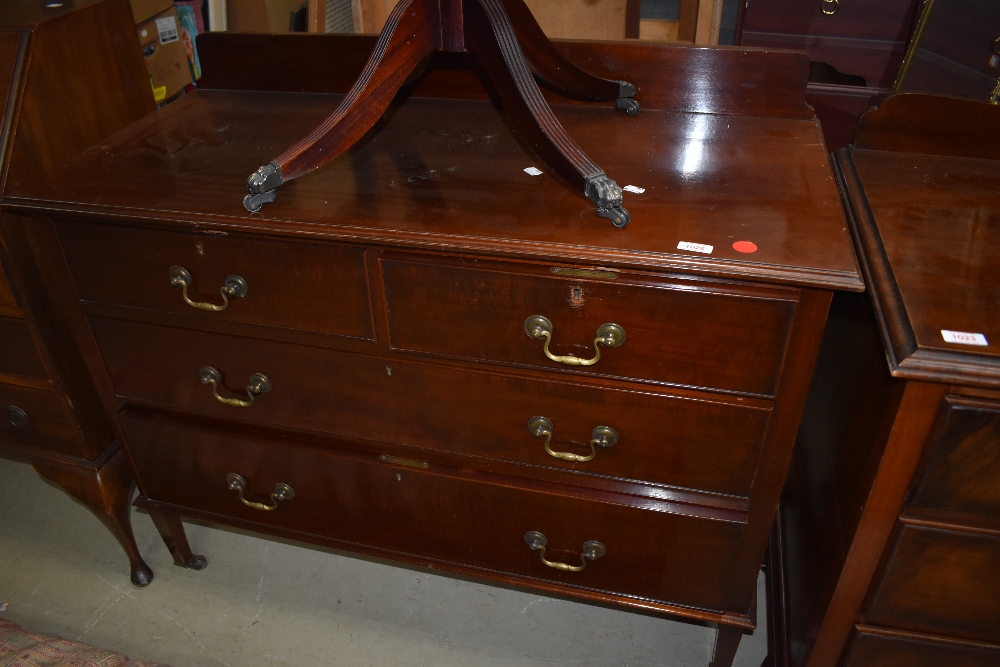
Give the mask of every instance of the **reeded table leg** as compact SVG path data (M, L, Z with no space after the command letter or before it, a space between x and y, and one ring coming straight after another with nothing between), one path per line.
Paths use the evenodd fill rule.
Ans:
M149 509L150 516L174 560L175 565L196 570L201 570L207 568L207 559L203 556L193 554L189 545L183 525L178 515L164 513L153 509Z
M130 499L133 480L120 447L101 468L97 470L54 463L39 459L32 459L32 465L39 474L57 484L70 495L84 503L117 539L128 557L131 569L130 579L136 587L147 586L152 581L153 573L141 557L133 535L130 518Z

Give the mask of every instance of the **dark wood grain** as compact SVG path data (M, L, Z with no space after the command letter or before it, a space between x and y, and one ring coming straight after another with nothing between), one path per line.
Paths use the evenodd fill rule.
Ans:
M75 427L73 419L60 395L48 391L7 384L0 384L0 440L27 445L61 454L72 456L86 456L87 452ZM18 408L28 415L29 423L25 429L7 419L6 410L12 406Z
M566 587L628 594L710 610L721 610L723 583L732 565L742 526L665 512L648 502L642 509L615 505L545 486L525 487L515 479L492 479L470 472L432 467L424 470L382 463L377 456L315 451L287 439L278 440L172 421L152 414L127 412L122 419L133 454L152 499L355 544L446 561L461 553L463 563L482 570L556 582ZM543 565L522 539L528 530L540 530L550 541L549 559L579 564L579 547L587 540L600 540L608 549L607 555L588 564L583 572L560 572ZM266 503L276 481L288 483L296 495L270 513L244 507L225 482L230 471L246 478L248 500ZM656 542L630 539L639 526L655 526ZM665 558L674 564L670 569L658 566Z
M48 374L28 325L23 319L0 317L0 340L4 341L0 349L0 379L6 382L23 383L28 386L51 385Z
M23 312L19 305L8 280L2 270L2 266L0 266L0 316L9 317L24 318Z
M863 615L870 623L902 629L1000 643L1000 579L996 575L1000 562L1000 530L992 536L954 531L937 530L903 524L888 555L888 563Z
M545 368L551 370L727 391L773 397L798 296L797 292L674 281L630 283L625 279L601 280L555 276L551 273L485 262L433 263L396 256L382 260L393 349ZM589 360L595 356L594 340L599 326L611 322L625 329L625 342L618 348L601 347L601 361L590 367L571 367L548 360L543 354L543 340L532 340L525 331L525 319L538 314L550 319L553 329L550 352Z
M1000 646L976 642L958 641L947 637L929 636L859 625L845 661L846 667L883 667L887 665L905 665L909 667L937 667L944 665L959 667L992 667L1000 660Z
M356 438L368 438L436 451L444 451L577 473L574 483L587 485L587 476L599 475L747 497L770 412L766 404L752 408L706 396L673 396L641 391L578 386L571 378L539 380L418 363L390 357L359 358L355 356L252 340L103 320L92 321L118 395L127 400L198 410L237 419L304 428ZM527 422L532 416L545 416L554 423L553 450L587 454L592 428L603 424L616 429L622 439L587 463L563 462L546 454L543 441L528 431ZM225 407L199 379L199 368L207 364L221 370L225 380L224 396L247 398L244 389L252 373L265 373L275 388L257 398L252 408ZM142 377L135 373L136 364L142 364Z

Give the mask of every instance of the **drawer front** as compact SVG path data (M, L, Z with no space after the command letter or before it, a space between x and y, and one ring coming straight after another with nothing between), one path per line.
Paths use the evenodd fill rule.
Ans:
M935 433L912 503L919 506L970 513L1000 518L1000 403L949 396L945 401Z
M587 280L494 263L476 263L484 268L388 259L382 265L389 311L391 343L395 349L627 379L773 397L795 307L796 291L768 291L680 281L639 284L620 280ZM600 347L601 358L592 366L569 366L546 358L543 338L533 339L526 331L526 320L537 314L551 322L550 352L557 356L572 355L586 361L595 357L595 337L603 323L618 324L624 331L624 341L618 348Z
M866 616L870 622L901 629L991 641L1000 641L1000 538L979 534L949 531L912 526L903 526Z
M500 460L742 496L748 496L770 411L725 401L690 398L493 374L450 366L364 356L279 343L93 318L92 324L118 395L126 399L212 412L221 415ZM246 408L221 404L199 377L201 367L211 365L223 375L222 397L248 397L243 388L254 373L266 375L272 387ZM611 447L595 447L592 461L570 463L546 453L544 436L536 437L527 426L536 415L551 421L551 451L588 457L594 428L609 425L619 438Z
M292 441L178 421L150 412L126 411L122 423L142 488L151 499L258 523L372 547L586 589L637 596L699 608L721 610L738 551L743 525L660 511L657 503L647 503L647 509L612 504L559 491L522 487L515 478L394 466L369 455L315 449ZM528 531L539 531L548 539L547 559L579 566L582 544L596 539L606 548L606 555L588 563L582 572L563 572L544 565L524 540ZM278 503L275 512L245 507L226 481L231 472L243 477L248 501L272 505L271 493L278 482L290 486L295 497Z
M34 381L49 384L49 378L26 320L4 317L0 317L0 375L5 381L18 383Z
M71 417L61 397L55 393L4 384L0 384L0 439L61 454L83 456L83 450Z
M994 646L955 641L949 641L939 638L916 635L895 636L860 629L855 635L849 645L844 667L996 667L1000 662L1000 646Z
M60 221L57 226L80 296L85 301L231 321L366 339L374 338L364 250L320 244L254 240L239 237L163 232L141 228ZM245 296L228 296L229 304L222 312L205 311L185 303L181 286L172 284L171 266L183 267L191 278L187 296L194 302L223 306L220 289L231 282L229 276L238 276L246 286Z
M916 0L865 0L861 2L849 0L755 0L748 4L744 18L744 33L751 32L780 33L794 35L823 35L905 43L909 37ZM749 45L751 41L744 39L743 43Z

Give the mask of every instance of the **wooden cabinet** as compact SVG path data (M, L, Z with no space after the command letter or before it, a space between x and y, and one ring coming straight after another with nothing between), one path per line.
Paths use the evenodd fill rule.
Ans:
M68 158L154 110L154 104L127 0L92 0L54 5L25 0L12 0L0 11L0 95L5 109L0 126L0 169L5 189L44 179ZM138 553L129 524L129 497L132 481L124 456L72 334L51 299L39 290L38 272L46 270L32 260L33 250L0 232L0 426L0 453L29 459L37 471L86 504L117 538L130 559L132 583L145 586L153 575ZM7 207L0 207L0 219L7 216Z
M187 516L582 599L719 624L716 667L731 664L742 632L753 627L755 585L832 293L862 287L818 125L804 101L807 61L799 54L688 49L658 44L560 44L599 74L636 75L646 95L639 117L552 98L560 121L613 176L646 192L627 195L633 223L621 230L596 217L589 202L550 175L524 172L538 160L511 132L461 58L435 62L417 86L352 153L283 188L277 202L252 216L241 205L246 173L327 116L359 69L320 76L328 49L361 66L373 40L355 37L269 37L219 34L199 42L206 75L200 90L73 159L56 178L9 194L8 233L37 247L51 267L45 289L61 296L137 474L141 496L178 564L200 569L178 517ZM232 56L254 46L283 56L257 71L256 89L246 90ZM287 92L287 71L310 82L309 94ZM707 97L698 85L682 85L709 71L718 83ZM682 250L684 242L714 246L708 254ZM728 84L752 76L754 89Z
M1000 126L1000 109L987 104L921 95L895 95L864 117L854 146L835 156L871 297L835 298L781 511L791 664L815 667L839 665L985 665L1000 662L1000 415L1000 323L995 283L1000 267L996 260L999 163L994 134Z

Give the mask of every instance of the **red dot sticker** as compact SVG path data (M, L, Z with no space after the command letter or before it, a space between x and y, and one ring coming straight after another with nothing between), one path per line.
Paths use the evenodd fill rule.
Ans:
M733 243L733 249L741 253L755 253L758 249L757 245L749 241L740 241Z

